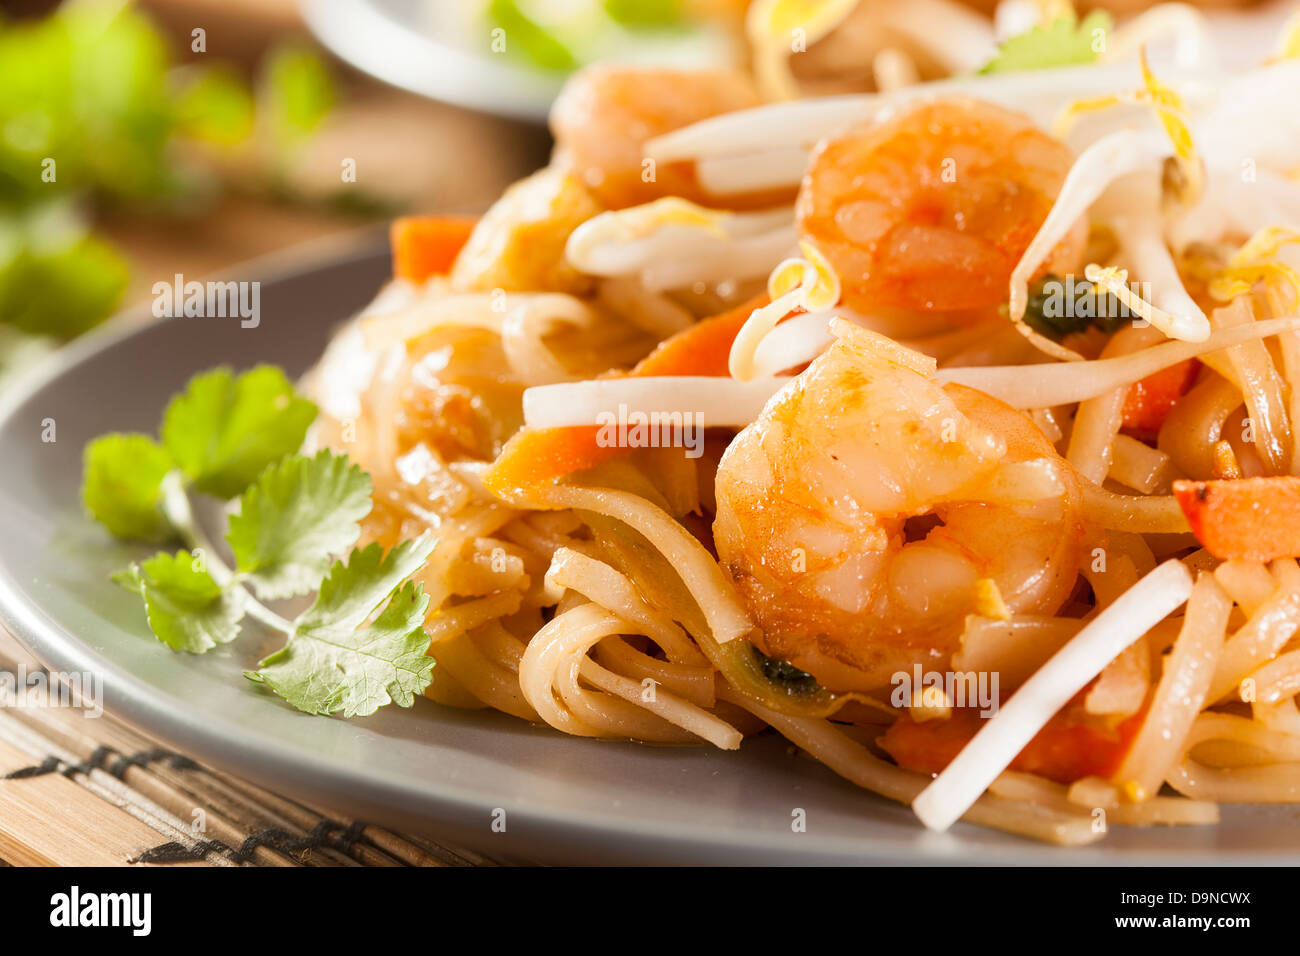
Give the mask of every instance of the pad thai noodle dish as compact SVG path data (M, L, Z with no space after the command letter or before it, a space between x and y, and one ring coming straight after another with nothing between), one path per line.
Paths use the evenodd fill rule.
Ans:
M772 52L749 73L593 65L572 76L550 115L556 146L550 165L508 189L481 217L408 217L393 225L394 278L363 313L337 333L304 385L322 411L308 442L347 454L374 478L374 506L362 535L384 546L431 531L438 544L421 572L434 673L426 695L442 705L495 710L581 738L732 749L771 731L857 786L912 807L922 825L941 831L960 819L1064 846L1093 842L1114 826L1215 825L1222 805L1300 803L1300 17L1254 65L1223 69L1196 9L1170 4L1118 25L1072 14L1004 42L983 70L951 65L935 80L892 47L869 91L812 97L791 87L791 56ZM854 3L801 3L799 15L833 26ZM782 3L763 3L770 35L784 35Z

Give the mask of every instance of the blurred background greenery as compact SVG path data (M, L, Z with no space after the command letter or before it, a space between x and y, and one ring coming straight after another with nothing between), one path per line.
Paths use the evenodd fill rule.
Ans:
M199 277L269 251L318 237L364 228L401 212L486 205L505 185L545 160L548 141L543 129L472 114L391 89L343 67L317 48L302 25L294 0L72 0L62 3L0 1L0 378L30 366L34 358L103 321L121 305L178 272Z

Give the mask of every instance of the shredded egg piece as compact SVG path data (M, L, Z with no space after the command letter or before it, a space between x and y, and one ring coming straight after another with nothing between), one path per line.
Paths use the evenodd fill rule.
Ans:
M1214 273L1208 284L1208 292L1218 300L1228 302L1242 295L1249 294L1257 283L1272 284L1289 296L1292 304L1300 303L1300 275L1293 267L1276 259L1279 248L1289 244L1300 244L1300 231L1283 225L1263 228L1249 239L1228 260L1226 267Z

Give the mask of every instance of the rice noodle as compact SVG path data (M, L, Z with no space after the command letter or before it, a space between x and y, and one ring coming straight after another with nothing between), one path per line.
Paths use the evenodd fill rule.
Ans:
M1172 477L1171 456L1128 435L1118 433L1111 442L1111 460L1107 477L1127 487L1148 495L1159 492L1167 492Z
M441 643L434 654L438 669L445 669L470 693L488 705L518 718L534 723L542 719L523 695L517 675L490 661L474 643L469 633L462 633Z
M609 565L566 547L562 547L555 552L546 575L547 589L575 590L636 626L642 634L650 638L675 661L702 665L706 659L675 623L652 610L638 594L630 581ZM560 594L553 591L547 596L557 604Z
M557 485L528 493L529 504L540 509L582 509L617 519L641 534L669 561L698 605L716 641L723 644L751 633L754 626L729 581L712 557L686 529L660 510L635 495L606 488L587 488L570 485Z
M1300 628L1300 590L1281 588L1250 617L1246 624L1227 639L1210 685L1209 698L1212 702L1221 700L1236 690L1242 680L1266 661L1274 657Z
M1238 387L1216 374L1209 374L1184 395L1171 411L1158 434L1157 447L1169 455L1172 464L1187 477L1203 479L1217 476L1215 447L1220 441L1229 416L1243 404Z
M1176 534L1190 530L1185 516L1173 495L1144 495L1134 496L1117 494L1085 479L1081 481L1085 518L1105 528L1143 534Z
M1214 571L1215 578L1224 591L1249 615L1255 615L1277 591L1278 583L1263 564L1255 561L1232 560L1222 562Z
M586 656L592 647L605 638L627 631L630 626L615 614L591 602L559 613L532 638L520 664L519 686L543 720L557 728L581 736L635 736L640 739L667 742L682 741L680 729L708 741L722 749L737 749L742 736L730 725L665 689L647 695L639 682L612 673ZM579 676L607 693L600 695L586 690L579 684Z
M1254 682L1256 699L1266 704L1275 704L1285 699L1291 699L1300 693L1300 651L1292 651L1280 655L1248 676Z
M1123 423L1123 410L1128 391L1127 386L1121 386L1079 404L1065 457L1080 474L1097 483L1102 482L1110 470L1112 459L1112 445ZM1155 341L1159 336L1153 329L1130 326L1115 333L1101 353L1102 360L1133 352Z
M1186 740L1183 759L1168 773L1167 782L1177 791L1193 798L1236 803L1292 803L1300 799L1300 737L1269 730L1241 717L1207 712L1196 718ZM1223 769L1210 768L1194 760L1191 755L1197 747L1211 741L1224 741L1270 755L1273 761L1286 761L1255 766L1242 766Z
M660 660L635 649L619 636L601 641L595 648L596 660L615 673L641 681L649 679L702 708L713 708L716 703L716 671L708 664L692 665Z
M1253 425L1254 444L1272 474L1286 474L1289 468L1293 447L1293 440L1284 392L1284 385L1263 342L1256 340L1237 345L1226 350ZM1224 329L1255 325L1249 302L1244 298L1239 298L1233 304L1214 311L1214 327Z
M1180 755L1188 731L1205 702L1211 678L1223 644L1231 603L1212 575L1202 575L1192 590L1182 628L1168 657L1145 720L1114 778L1128 798L1135 801L1144 801L1155 797L1163 780Z
M501 334L504 351L513 371L527 384L577 379L543 342L544 338L562 327L590 329L598 318L591 306L576 297L559 293L512 293L498 298L488 294L427 296L399 311L365 317L360 322L367 350L376 351L400 345L439 329L462 327L483 329Z
M1209 825L1219 822L1218 806L1209 802L1179 798L1155 797L1141 804L1126 804L1118 802L1114 788L1097 778L1086 778L1067 788L1053 781L1007 770L990 785L990 793L1008 800L1051 808L1065 812L1088 810L1093 821L1099 818L1092 812L1102 808L1107 823L1137 826L1166 825Z
M1167 342L1128 355L1111 358L1058 364L972 368L944 368L935 377L942 382L953 382L979 389L1017 408L1043 408L1080 402L1119 387L1130 385L1155 372L1192 358L1242 343L1300 329L1300 317L1290 316L1215 331L1205 342Z

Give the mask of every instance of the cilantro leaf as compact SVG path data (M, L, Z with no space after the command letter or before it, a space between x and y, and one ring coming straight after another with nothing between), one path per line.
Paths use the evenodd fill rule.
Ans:
M313 403L296 395L284 372L273 366L259 366L236 377L228 368L220 368L191 378L184 393L173 398L166 409L161 431L163 444L197 489L224 499L238 495L254 481L264 468L300 447L317 410Z
M181 549L172 555L163 551L139 565L134 564L114 577L118 582L142 595L150 629L161 642L173 650L198 654L235 639L239 634L244 605L240 590L233 588L221 588L206 569L196 569L194 556Z
M384 554L378 543L353 551L346 565L336 560L322 585L316 602L297 620L294 631L284 647L261 662L257 671L245 673L252 680L266 685L299 710L318 715L341 713L346 717L369 715L390 702L409 707L431 681L433 661L427 654L429 639L423 627L429 601L420 584L399 582L421 567L436 543L429 538L403 543ZM386 605L371 624L360 626L391 593Z
M346 566L340 561L334 562L320 587L316 601L296 620L297 629L354 628L362 624L400 583L420 568L436 546L436 540L426 535L411 541L404 541L385 553L377 541L362 549L353 549Z
M167 452L150 438L142 434L111 433L97 438L86 446L84 453L83 501L90 514L117 537L150 540L162 540L170 536L171 529L160 508L163 480L173 466Z
M239 513L231 516L227 538L234 554L238 571L252 583L261 599L270 600L302 594L313 589L326 573L332 556L347 550L355 541L360 531L358 522L371 510L371 482L368 475L344 456L324 450L312 458L292 456L267 469L242 495Z
M490 24L503 30L507 40L507 51L517 51L534 65L546 70L561 72L573 70L579 65L577 55L555 33L533 19L523 10L518 0L490 0L486 14Z
M1112 19L1105 11L1095 10L1080 23L1073 17L1060 17L1047 24L1040 24L1021 34L1011 37L1002 43L992 60L979 71L985 74L1032 70L1092 63L1100 56L1094 45L1094 36L1100 31L1103 37L1111 31Z

